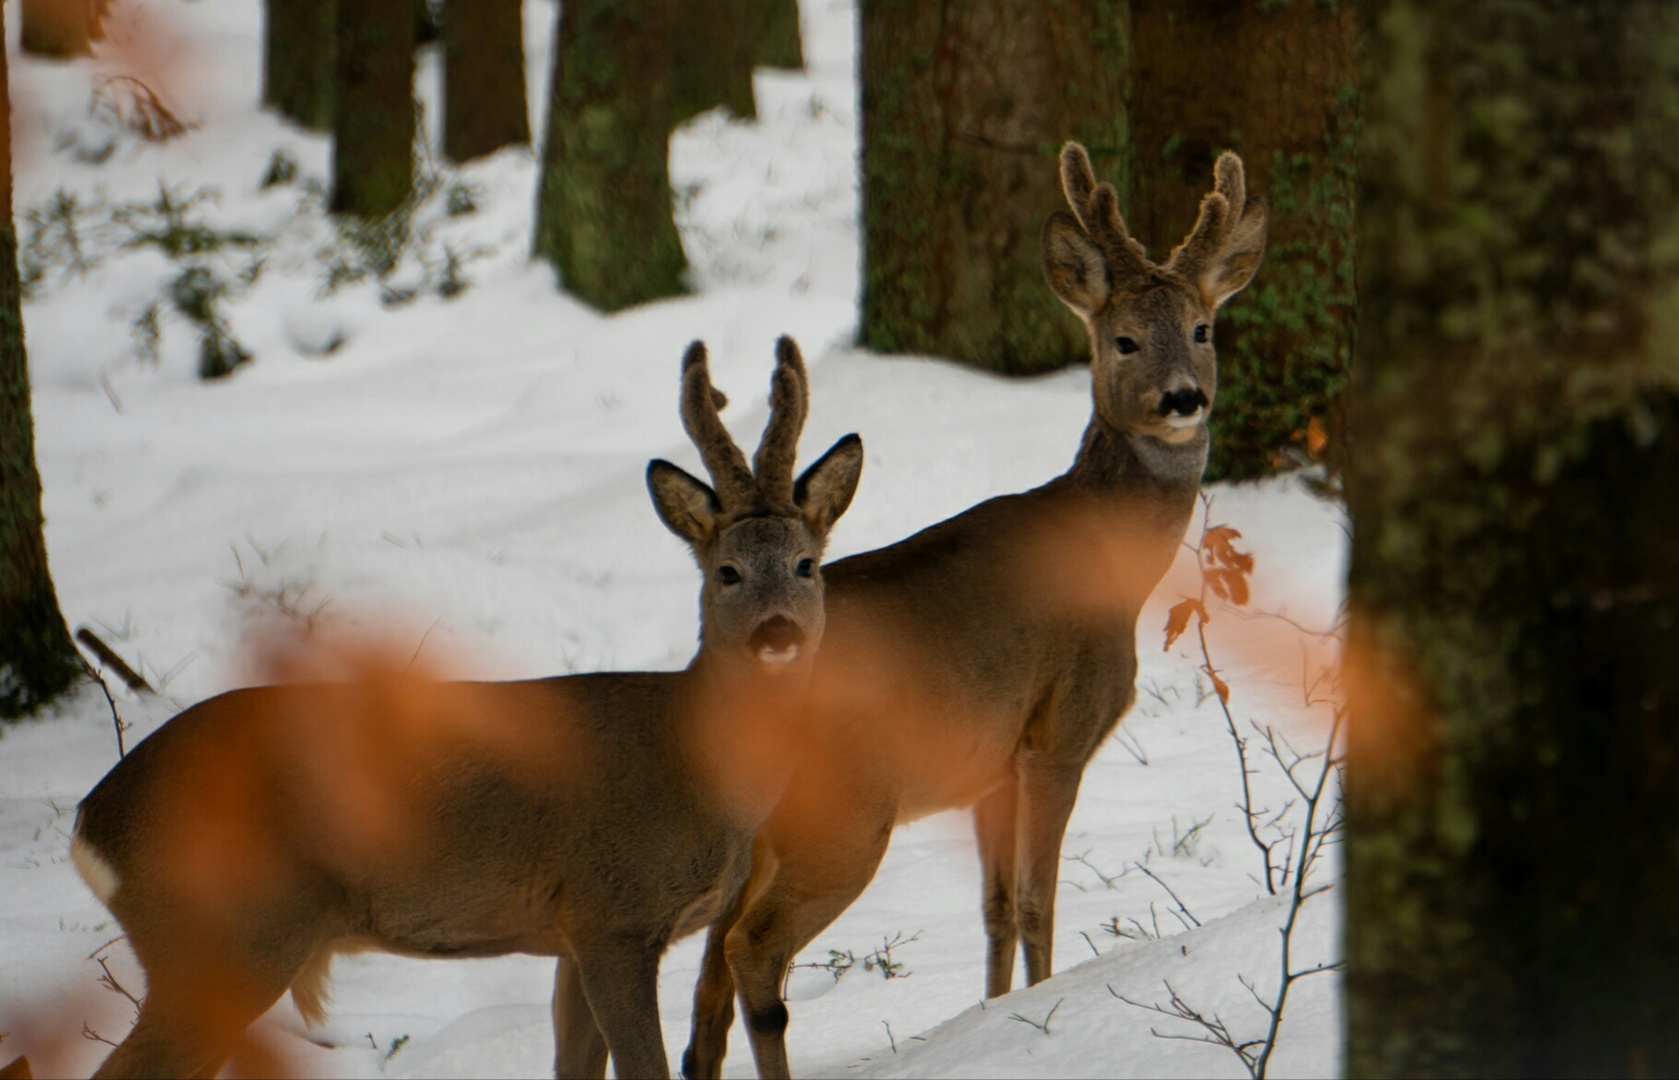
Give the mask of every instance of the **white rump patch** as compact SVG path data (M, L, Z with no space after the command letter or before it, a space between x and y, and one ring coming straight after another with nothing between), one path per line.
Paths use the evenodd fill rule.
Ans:
M115 870L91 844L79 834L73 838L70 849L72 860L80 876L102 903L109 904L121 884L121 879Z

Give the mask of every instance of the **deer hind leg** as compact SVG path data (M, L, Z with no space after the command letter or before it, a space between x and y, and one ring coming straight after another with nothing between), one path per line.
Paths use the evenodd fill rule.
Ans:
M748 905L762 893L778 864L772 845L761 833L754 843L750 876L729 908L710 926L699 978L696 985L690 1042L683 1055L682 1074L689 1080L718 1080L735 1014L734 1001L736 985L727 960L726 937Z
M562 1080L601 1080L605 1077L608 1054L608 1047L585 994L580 969L576 962L565 956L558 960L553 1006L556 1045L555 1074Z
M983 912L988 941L986 995L990 999L1011 990L1019 937L1016 907L1016 848L1017 782L1011 771L1009 779L974 805L975 828L983 875Z
M1019 757L1019 804L1017 810L1017 919L1025 955L1028 987L1047 979L1052 972L1055 899L1064 833L1077 796L1082 773L1082 762L1070 764L1048 761L1027 751Z
M790 1074L784 1039L789 1014L779 994L790 959L853 903L872 879L889 842L894 815L888 810L876 815L836 814L827 821L843 827L825 829L820 837L801 836L796 849L777 840L776 849L781 861L763 894L750 904L740 921L727 934L725 949L746 1015L758 1074L764 1080L786 1080Z
M616 1076L668 1080L669 1066L665 1051L657 1001L657 981L662 942L651 941L643 934L577 932L571 935L576 954L574 960L586 1003L609 1050Z

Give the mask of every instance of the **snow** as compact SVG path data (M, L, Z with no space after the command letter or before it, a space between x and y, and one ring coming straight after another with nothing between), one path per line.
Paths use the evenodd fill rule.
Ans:
M794 333L812 366L812 406L803 461L855 429L868 446L864 481L829 550L834 558L890 542L993 494L1030 488L1067 467L1090 411L1086 372L1007 381L929 358L883 357L854 349L859 253L854 8L841 0L802 2L808 73L759 73L757 123L707 113L672 137L671 173L694 292L604 318L556 289L550 269L527 258L537 162L518 149L443 174L439 191L415 216L416 242L391 277L322 289L332 260L348 256L307 185L325 183L328 143L259 110L258 0L125 0L95 60L50 64L16 54L17 5L10 5L18 225L60 191L76 194L100 262L81 274L53 267L25 305L51 567L68 622L91 625L163 691L151 699L116 691L130 746L187 705L242 682L238 643L253 619L375 623L464 676L499 678L592 670L682 667L694 650L696 575L686 549L657 523L640 475L651 456L699 468L676 415L678 359L690 339L707 340L734 431L756 438L775 336ZM1197 587L1187 551L1142 617L1139 705L1089 768L1065 843L1052 981L984 1004L978 864L965 814L942 814L900 829L872 887L798 959L811 965L848 951L858 962L842 976L803 966L790 978L790 1057L799 1075L1241 1075L1229 1052L1149 1035L1195 1031L1118 1001L1165 1002L1164 982L1246 1039L1264 1032L1264 1016L1237 976L1274 988L1282 908L1257 882L1261 864L1243 829L1236 758L1191 635L1162 651L1166 608ZM0 730L0 1063L29 1052L39 1075L86 1075L108 1050L80 1032L120 1039L134 1015L127 1001L99 986L98 956L137 995L144 978L116 928L68 864L75 803L118 759L109 708L95 688L44 719ZM551 962L529 957L429 962L370 955L338 960L328 1024L309 1034L286 997L256 1027L297 1071L321 1076L531 1076L551 1070ZM189 216L265 235L260 276L225 301L227 324L256 360L217 384L199 382L194 328L166 313L154 363L137 357L133 323L180 269L154 249L118 250L108 208L156 198L161 184L181 198L214 190ZM1339 604L1346 542L1338 510L1282 480L1215 492L1213 518L1237 527L1257 559L1252 609L1327 628ZM1208 633L1239 719L1278 725L1305 747L1321 743L1327 709L1302 706L1301 674L1328 661L1323 643L1276 620L1243 621L1216 612ZM1274 1076L1338 1073L1338 974L1297 982L1273 1063ZM141 74L194 131L167 144L146 144L87 114L96 77ZM660 1002L672 1063L680 1059L703 939L677 944L664 961ZM1335 958L1339 910L1333 891L1308 902L1298 934L1296 969ZM540 125L554 3L525 2L533 130ZM447 250L461 255L469 288L452 300L434 288ZM298 181L261 190L258 182L278 149L296 161ZM744 1030L737 1022L725 1075L754 1075ZM436 126L436 57L425 57L418 89ZM1165 890L1134 865L1144 862L1204 925L1186 930ZM893 979L862 961L898 934ZM1262 806L1284 803L1275 767L1256 778ZM1131 918L1163 939L1132 941L1101 929ZM208 263L231 282L251 257L232 249ZM470 192L477 211L450 217L444 191ZM409 303L383 304L381 290L416 290ZM1316 881L1337 875L1332 852Z

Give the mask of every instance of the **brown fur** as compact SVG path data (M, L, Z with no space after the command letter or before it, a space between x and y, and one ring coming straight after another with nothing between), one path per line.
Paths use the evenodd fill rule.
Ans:
M369 948L416 956L490 956L518 952L559 957L553 1005L558 1075L603 1076L609 1052L620 1076L668 1076L656 998L658 960L668 943L728 910L747 880L755 834L785 785L796 732L786 703L804 682L824 624L821 574L796 569L820 556L827 530L852 496L862 463L861 442L849 435L798 480L808 506L782 494L771 508L717 416L702 346L684 361L682 414L713 473L731 486L727 500L669 462L652 462L648 480L660 516L693 547L703 572L701 648L685 672L596 674L508 683L435 683L407 671L400 661L367 667L348 681L261 687L227 693L189 708L135 747L81 802L74 841L80 866L121 923L147 975L148 994L135 1028L99 1069L99 1077L212 1075L244 1041L242 1031L289 987L307 1023L323 1019L332 955ZM807 407L797 350L784 345L776 377L775 453L790 455ZM772 629L777 636L773 668L757 640ZM803 641L788 660L782 638L796 630ZM727 565L736 584L717 580Z
M886 548L841 560L828 567L828 629L807 696L808 746L784 795L759 836L761 852L748 897L713 927L695 999L694 1027L683 1070L690 1078L719 1076L738 988L760 1077L789 1076L784 1037L788 1013L778 994L787 962L854 900L872 878L896 822L954 807L972 806L984 875L983 912L988 936L987 995L1006 993L1012 983L1016 949L1022 947L1031 984L1049 976L1060 846L1083 769L1134 700L1136 615L1177 552L1195 505L1207 449L1206 415L1217 387L1210 326L1216 306L1191 272L1150 262L1126 230L1111 186L1096 182L1082 147L1069 143L1060 162L1070 212L1052 213L1043 237L1045 274L1053 290L1086 322L1092 345L1093 415L1069 472L1030 492L994 498ZM1263 244L1264 207L1257 207L1258 232L1231 230L1223 247L1208 247L1198 272L1217 266L1216 302L1247 283L1261 252L1230 243ZM1226 196L1209 196L1204 228L1217 226ZM1220 163L1218 184L1240 178L1239 162ZM1187 414L1175 402L1198 393L1206 399Z

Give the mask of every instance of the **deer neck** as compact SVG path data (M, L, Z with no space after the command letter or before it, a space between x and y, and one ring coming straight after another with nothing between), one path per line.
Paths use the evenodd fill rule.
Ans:
M708 658L703 648L684 674L689 682L683 726L687 753L726 816L748 831L756 830L777 803L790 777L802 734L798 704L808 680L801 674L765 676Z
M1124 500L1140 498L1191 507L1199 489L1208 457L1209 435L1203 424L1191 440L1171 445L1151 436L1122 431L1109 425L1096 414L1087 428L1077 457L1065 477L1083 496L1107 496Z

